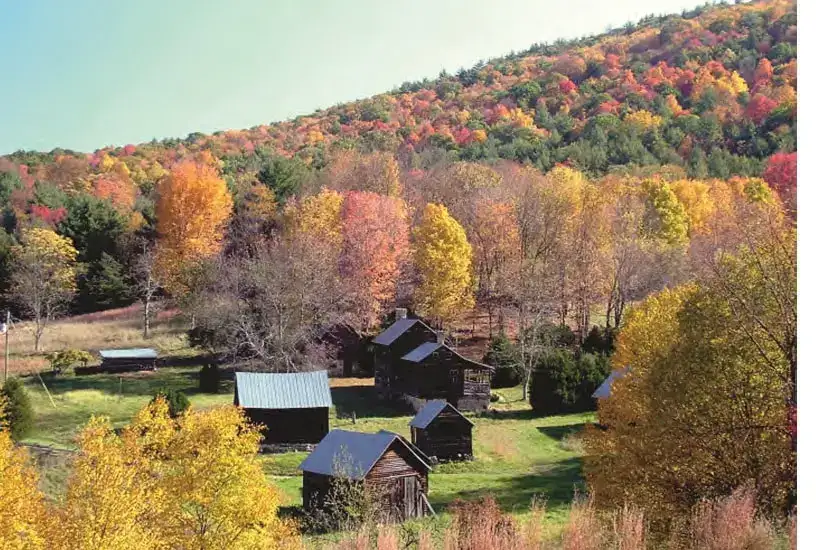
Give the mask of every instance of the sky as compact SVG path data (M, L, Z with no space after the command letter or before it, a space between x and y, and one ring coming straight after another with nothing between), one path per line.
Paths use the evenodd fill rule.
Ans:
M451 73L477 62L527 48L534 43L596 34L650 14L675 13L698 6L702 0L423 0L404 2L373 0L0 0L0 48L4 73L0 87L0 154L22 149L49 151L56 147L83 151L218 130L239 129L286 119L340 103L386 92L405 82L436 77L443 68Z

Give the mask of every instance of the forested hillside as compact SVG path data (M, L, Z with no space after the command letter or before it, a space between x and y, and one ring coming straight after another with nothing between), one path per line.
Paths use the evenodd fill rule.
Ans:
M484 295L486 274L496 270L481 260L474 223L477 218L500 231L484 212L469 221L463 203L489 187L497 218L520 196L519 173L534 179L556 168L592 181L608 174L644 179L660 172L646 187L654 202L681 203L688 210L709 192L710 182L739 177L738 187L745 188L746 177L763 177L791 206L796 184L796 7L791 0L772 0L729 6L709 6L676 16L652 17L596 37L536 45L527 50L423 82L406 83L392 92L271 125L99 150L89 154L55 149L51 153L19 152L0 158L0 195L5 233L0 234L0 291L8 291L11 251L28 227L48 228L70 239L77 252L77 287L70 304L74 312L125 305L140 295L137 257L155 241L160 184L181 161L209 164L226 183L234 206L226 242L227 252L250 241L246 235L279 231L287 201L319 191L378 193L353 203L363 211L386 194L406 203L387 207L419 221L426 202L444 203L465 229L476 250L475 281ZM679 224L704 224L698 213L676 215ZM342 215L356 218L347 202ZM394 294L387 284L383 296Z

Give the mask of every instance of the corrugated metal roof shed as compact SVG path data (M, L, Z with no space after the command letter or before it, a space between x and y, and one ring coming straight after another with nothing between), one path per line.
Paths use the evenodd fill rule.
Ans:
M397 434L383 430L373 434L334 429L328 433L309 456L300 464L299 469L303 471L330 476L347 476L355 480L363 479L391 445L394 441L398 441L408 449L427 470L431 469L427 459L422 457L406 440Z
M397 321L390 326L378 335L373 341L376 344L388 346L390 345L405 332L418 322L421 322L417 319L402 319Z
M629 373L631 369L627 365L627 367L617 369L613 371L595 391L592 395L592 397L598 399L603 398L607 398L611 395L612 383L616 380L624 376Z
M131 349L113 349L99 350L100 356L104 359L150 359L157 358L158 354L154 349L148 348L135 348Z
M409 425L420 429L424 429L444 410L448 407L472 425L474 425L472 421L465 417L460 411L444 400L430 400L425 405L412 420Z
M236 391L238 405L245 408L272 409L287 409L332 407L332 402L327 371L319 371L296 373L270 373L236 372Z
M427 342L422 344L401 358L411 362L420 362L423 360L435 351L443 346L443 344L435 342Z

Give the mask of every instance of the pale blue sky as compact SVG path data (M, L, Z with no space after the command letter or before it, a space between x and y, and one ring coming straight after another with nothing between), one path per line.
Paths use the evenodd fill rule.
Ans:
M0 0L0 48L3 70L0 92L0 154L20 149L49 150L57 146L90 152L96 148L233 128L239 129L310 113L315 109L388 91L403 82L435 77L443 68L451 72L535 43L598 33L651 13L672 13L695 7L703 0L569 0L415 0L407 2L376 0L106 0Z

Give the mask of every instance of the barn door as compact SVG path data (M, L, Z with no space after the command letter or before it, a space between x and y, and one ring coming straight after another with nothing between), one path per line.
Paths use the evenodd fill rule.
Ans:
M404 520L419 516L421 516L421 491L418 476L413 475L399 478L397 495L401 502L397 508L402 517L400 519Z

